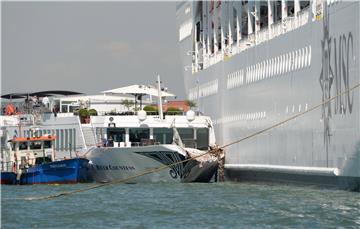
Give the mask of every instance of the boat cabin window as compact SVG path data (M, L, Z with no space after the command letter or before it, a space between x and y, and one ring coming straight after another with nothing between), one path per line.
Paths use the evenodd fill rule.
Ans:
M50 141L44 141L44 149L47 149L52 147L52 142Z
M180 135L181 139L194 139L194 129L190 128L177 128L178 131Z
M153 134L155 142L161 144L171 144L173 140L173 130L170 128L154 128L153 130Z
M115 142L124 142L125 140L125 128L107 128L107 139L110 140L114 141Z
M182 141L185 146L185 147L196 148L197 148L196 143L194 137L194 129L192 128L179 128L177 129L178 131Z
M19 150L27 150L28 149L28 145L27 142L19 142Z
M32 150L37 149L41 149L41 141L33 141L31 142L30 143L30 149Z
M52 161L50 157L48 156L44 157L40 157L36 158L35 163L36 164L40 164L50 162Z
M207 150L209 145L209 129L205 128L198 128L196 134L197 144L197 148L203 150Z
M150 132L149 128L130 128L129 131L130 142L138 142L138 143L142 141L142 139L149 139L150 137Z

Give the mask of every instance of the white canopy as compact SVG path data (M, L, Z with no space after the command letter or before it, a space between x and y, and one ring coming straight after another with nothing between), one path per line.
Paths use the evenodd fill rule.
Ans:
M158 90L154 87L150 85L130 85L132 86L128 86L104 91L101 93L110 94L122 94L141 95L145 95L158 96ZM171 93L163 91L161 93L162 97L174 97L175 95Z

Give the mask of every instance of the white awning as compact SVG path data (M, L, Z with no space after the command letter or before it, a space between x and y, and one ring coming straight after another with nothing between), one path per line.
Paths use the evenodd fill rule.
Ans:
M158 90L154 87L150 85L132 85L130 86L129 86L118 88L113 89L105 91L101 92L103 93L108 94L122 94L141 95L145 95L158 96ZM162 97L174 97L175 95L171 93L163 91L161 93Z

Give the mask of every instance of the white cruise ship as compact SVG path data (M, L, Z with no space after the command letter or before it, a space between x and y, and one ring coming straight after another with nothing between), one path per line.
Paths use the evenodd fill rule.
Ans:
M331 0L293 1L280 0L276 1L184 1L177 3L176 15L178 24L180 51L184 68L184 79L188 98L197 102L200 111L211 117L215 125L217 143L221 145L237 140L310 109L338 94L347 91L332 101L315 110L260 135L227 148L225 168L227 179L238 181L249 180L291 182L334 186L354 190L360 190L360 155L359 88L346 91L359 84L360 79L359 60L360 2Z

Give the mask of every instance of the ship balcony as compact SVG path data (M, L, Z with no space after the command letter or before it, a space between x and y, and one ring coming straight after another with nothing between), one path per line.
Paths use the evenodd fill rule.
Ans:
M296 17L287 17L282 20L270 25L243 38L231 45L223 46L226 48L217 51L213 54L209 54L204 51L203 60L203 70L221 61L229 58L234 55L238 54L251 47L255 46L291 31L301 27L308 23L310 19L310 6L297 13ZM314 20L314 18L311 19Z

